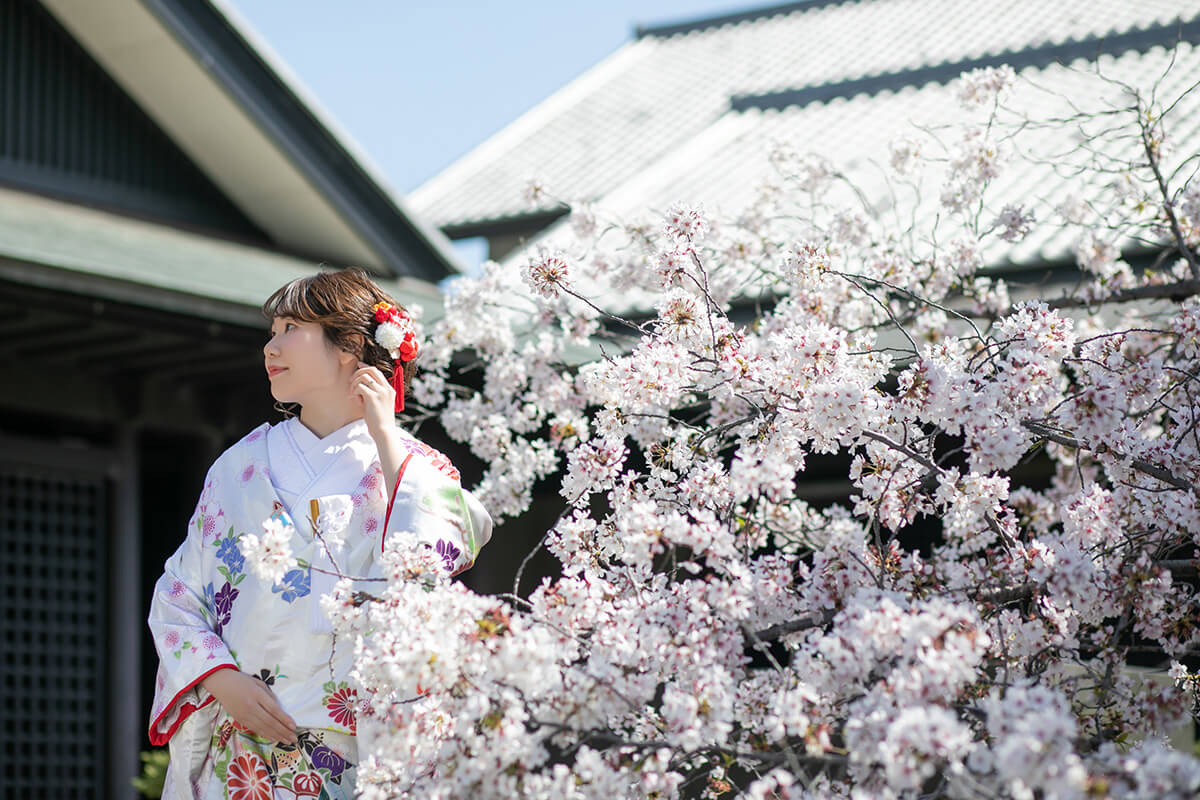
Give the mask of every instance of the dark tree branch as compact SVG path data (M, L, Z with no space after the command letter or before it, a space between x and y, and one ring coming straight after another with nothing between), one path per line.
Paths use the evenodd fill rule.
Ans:
M748 644L752 647L776 640L786 635L817 627L824 627L832 624L836 615L835 611L821 611L811 613L749 634ZM975 603L999 606L1018 601L1029 600L1042 586L1035 582L1029 582L1015 586L991 591L967 590L967 594ZM1192 579L1200 575L1200 568L1196 560L1184 559L1171 559L1151 562L1153 566L1169 571L1174 579Z
M581 744L596 745L607 747L626 748L639 751L656 751L664 748L691 758L699 756L727 756L738 761L755 761L767 764L797 763L806 767L820 769L843 766L846 762L846 756L836 753L797 756L777 750L743 750L716 746L706 747L693 751L681 751L677 746L665 740L633 740L604 729L576 729L564 724L530 717L529 724L553 731L557 734L577 737Z
M1005 605L1012 602L1030 599L1039 587L1037 583L1031 582L1004 589L987 592L980 592L971 596L975 602L983 604Z
M1091 300L1075 297L1066 297L1044 301L1050 309L1059 309L1097 306L1107 304L1149 299L1168 299L1178 302L1200 293L1200 280L1194 279L1166 284L1149 285L1120 290L1102 298Z
M816 612L763 629L753 633L751 645L773 641L785 635L817 627L823 627L832 623L837 612L830 610Z
M1098 453L1107 453L1118 459L1124 459L1125 455L1103 446L1097 448L1073 437L1056 432L1044 424L1033 420L1024 420L1022 425L1037 436L1071 448ZM1175 475L1169 469L1138 459L1132 459L1129 463L1133 469L1184 491L1194 492L1198 489L1190 482Z

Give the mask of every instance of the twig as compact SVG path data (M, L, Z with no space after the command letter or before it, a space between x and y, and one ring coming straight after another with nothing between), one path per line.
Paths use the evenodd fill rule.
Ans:
M1050 309L1058 309L1086 307L1148 299L1166 299L1180 301L1200 293L1200 278L1164 284L1148 285L1115 291L1106 297L1092 300L1076 297L1066 297L1044 301Z
M1073 437L1055 432L1044 424L1033 420L1023 420L1022 425L1037 436L1071 448L1089 451L1100 454L1107 453L1120 460L1126 460L1124 455L1103 445L1096 447ZM1131 459L1128 463L1135 470L1182 490L1195 493L1198 489L1192 483L1175 475L1168 469L1140 459Z

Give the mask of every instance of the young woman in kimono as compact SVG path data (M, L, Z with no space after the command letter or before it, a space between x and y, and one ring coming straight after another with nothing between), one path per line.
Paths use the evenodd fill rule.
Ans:
M336 640L318 601L339 578L376 576L375 560L390 537L412 537L434 549L448 573L467 569L490 534L491 518L462 486L451 462L395 424L418 347L408 314L359 270L323 273L282 286L263 306L271 325L263 357L272 395L281 403L300 405L299 416L256 428L219 457L209 471L184 543L168 561L153 594L149 622L160 660L149 734L154 745L170 744L170 763L163 797L250 800L354 797L358 703L350 677L354 642ZM286 536L293 559L263 579L246 556L272 539Z

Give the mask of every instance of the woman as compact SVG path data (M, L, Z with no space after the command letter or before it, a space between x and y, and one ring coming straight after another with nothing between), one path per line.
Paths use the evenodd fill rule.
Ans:
M395 425L419 348L408 313L358 269L300 278L279 289L263 306L271 326L263 357L272 394L279 403L299 405L299 413L276 425L261 425L220 456L211 468L184 543L168 561L154 592L149 622L161 660L149 735L155 746L169 743L171 757L163 798L348 798L353 797L359 700L350 679L354 642L337 641L318 601L341 576L378 581L375 559L388 541L402 536L434 548L443 568L453 574L469 567L490 534L492 520L462 485L451 462ZM379 591L379 583L364 583L359 589Z

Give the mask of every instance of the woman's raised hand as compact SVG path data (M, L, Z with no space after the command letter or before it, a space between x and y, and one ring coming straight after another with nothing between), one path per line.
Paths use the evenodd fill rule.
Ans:
M351 379L351 393L363 401L364 420L370 434L378 449L381 468L388 486L395 487L400 474L401 460L403 455L396 423L395 411L396 393L390 382L379 369L361 363Z
M234 669L221 669L202 680L202 686L211 693L236 722L257 735L278 742L292 744L297 742L296 723L284 710L267 684L261 680Z
M364 420L372 437L378 440L381 435L395 426L395 408L396 398L395 391L390 382L379 369L360 362L359 367L352 377L350 387L351 394L361 400L363 404Z

